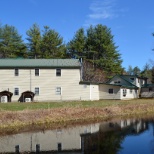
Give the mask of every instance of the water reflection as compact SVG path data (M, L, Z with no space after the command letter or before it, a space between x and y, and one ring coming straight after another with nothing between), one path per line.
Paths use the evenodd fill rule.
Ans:
M27 153L25 152L34 153L61 153L66 154L64 153L71 154L127 154L134 153L131 149L133 150L134 146L136 149L138 143L139 145L141 140L145 144L145 140L149 143L148 146L154 147L153 139L154 131L153 123L140 119L136 120L132 119L125 120L115 120L107 122L93 124L85 126L81 126L65 129L48 130L44 131L27 133L24 133L13 135L4 136L0 137L0 153ZM133 140L134 137L136 140L133 148L129 147ZM152 147L148 154L153 151ZM145 137L147 133L147 139ZM142 137L137 140L138 137ZM142 150L140 154L144 151ZM136 153L139 151L134 152Z

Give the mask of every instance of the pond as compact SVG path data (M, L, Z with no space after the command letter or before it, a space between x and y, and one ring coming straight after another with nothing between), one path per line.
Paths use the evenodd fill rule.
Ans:
M145 119L139 118L137 119L119 119L107 121L105 122L79 126L68 128L52 130L47 130L35 132L26 132L12 135L0 136L0 153L48 153L52 154L56 153L71 154L154 154L154 123L153 119Z

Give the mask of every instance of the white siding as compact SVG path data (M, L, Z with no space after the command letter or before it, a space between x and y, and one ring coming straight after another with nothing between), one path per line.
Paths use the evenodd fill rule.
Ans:
M121 93L121 99L133 99L138 97L137 94L136 90L134 89L132 89L132 93L130 93L130 89L123 88L122 87L120 91ZM126 89L127 91L126 96L123 96L123 89Z
M119 81L121 83L116 83L122 85L127 85L129 83L117 76L115 76L115 77L111 79L110 84L117 84L114 82L118 82Z
M99 90L100 99L120 99L120 86L106 85L102 85L104 84L100 85ZM113 94L109 94L109 89L113 89Z
M99 100L99 85L95 85L91 84L90 87L90 100Z
M12 101L18 101L19 97L20 97L22 92L29 90L33 92L35 92L35 87L39 87L40 93L39 95L34 97L34 101L40 101L61 100L90 100L90 87L88 84L85 88L85 86L81 84L79 84L80 80L80 69L61 69L61 76L56 77L56 69L40 69L40 76L35 76L35 68L33 69L19 69L19 76L15 76L14 73L14 69L1 69L0 74L0 82L1 88L0 86L0 91L7 90L8 90L13 93L14 93L14 88L17 87L19 88L19 96L12 96ZM62 91L61 95L56 95L55 91L56 87L61 87Z

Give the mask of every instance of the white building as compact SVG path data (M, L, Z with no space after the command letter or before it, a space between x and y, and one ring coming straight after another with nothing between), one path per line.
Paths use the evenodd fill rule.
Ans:
M100 84L99 87L99 93L100 99L130 99L139 98L141 88L146 82L146 78L143 78L136 75L115 75L114 77L110 79L107 83Z
M36 101L42 101L65 100L99 100L99 86L96 84L84 83L80 81L82 81L81 74L81 65L78 59L1 59L0 62L0 101L2 102L21 101L19 102Z

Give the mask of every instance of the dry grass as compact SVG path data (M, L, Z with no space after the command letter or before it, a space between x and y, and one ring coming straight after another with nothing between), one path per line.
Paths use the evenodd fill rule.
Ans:
M14 133L22 131L26 131L29 129L42 129L55 128L64 127L68 125L78 124L83 123L100 121L105 120L109 118L119 117L144 114L149 114L154 113L154 100L150 100L146 99L144 100L139 100L117 101L110 101L110 103L107 101L99 101L93 102L87 103L89 102L82 103L84 102L76 102L76 105L66 104L64 106L60 107L56 107L45 109L37 109L33 110L25 109L18 111L8 111L4 110L4 109L0 111L0 134L2 135L6 133ZM109 105L105 104L108 102Z

